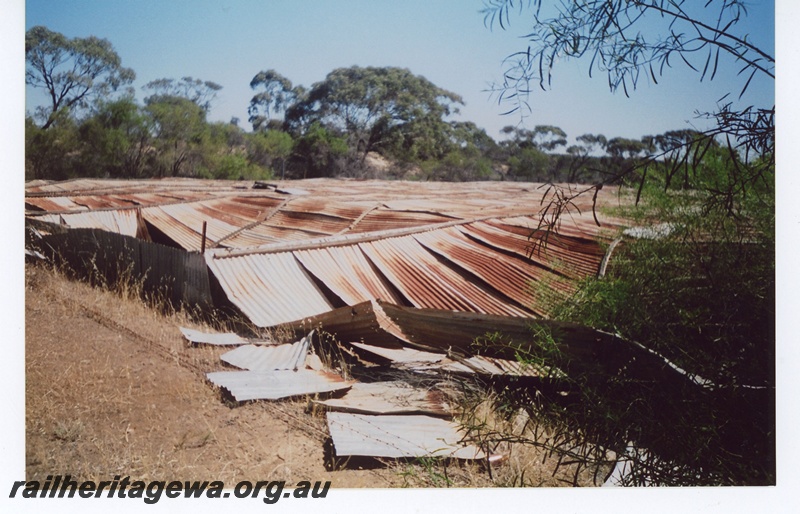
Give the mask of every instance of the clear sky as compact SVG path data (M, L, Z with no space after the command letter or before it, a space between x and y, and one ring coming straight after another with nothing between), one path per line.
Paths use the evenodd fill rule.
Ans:
M530 25L524 16L513 17L510 31L485 28L482 14L483 0L348 0L311 2L287 0L27 0L25 29L40 24L71 37L97 36L111 40L124 65L136 71L137 100L142 101L146 94L140 87L153 79L191 76L223 85L209 116L212 121L227 121L236 116L248 130L247 107L254 93L249 87L250 80L261 70L274 69L295 83L309 87L335 68L353 66L402 66L463 97L466 103L456 120L473 121L497 139L502 126L519 123L519 116L500 116L509 106L497 104L487 91L489 84L502 78L504 57L527 47L521 36ZM592 80L588 76L588 61L563 62L556 68L551 90L544 92L536 88L529 101L534 112L524 123L529 127L540 124L561 126L571 138L587 132L634 138L692 126L705 129L705 121L695 119L695 111L713 111L718 99L728 92L738 93L745 81L729 67L712 82L701 82L680 63L654 86L644 80L630 98L609 92L605 75L597 72ZM742 27L759 46L774 55L774 1L752 0L749 17ZM743 102L765 107L774 105L774 82L764 80L753 83ZM29 110L44 97L28 88L26 106Z

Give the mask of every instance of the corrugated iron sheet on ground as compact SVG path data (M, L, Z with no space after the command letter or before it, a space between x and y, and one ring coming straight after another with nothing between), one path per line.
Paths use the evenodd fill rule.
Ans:
M450 357L444 354L417 350L410 348L397 349L380 347L356 342L350 343L357 348L391 361L396 367L416 371L438 370L439 371L487 375L525 376L532 377L546 377L550 370L527 363L483 356L475 356L460 358ZM554 369L553 372L563 375Z
M319 394L348 389L352 384L334 374L302 369L295 371L227 371L207 373L207 377L212 383L229 391L235 400L240 402L252 400L275 400L299 396Z
M336 412L327 412L327 421L337 456L364 456L394 458L407 458L431 456L464 459L486 459L485 453L475 446L461 444L463 437L457 424L440 418L420 415L383 415L377 416Z
M441 391L412 386L403 382L375 382L373 383L355 383L342 398L333 398L322 400L314 400L315 404L334 411L379 415L396 414L421 414L442 417L452 417L452 410Z
M202 344L221 345L225 346L242 345L248 344L249 341L234 333L207 333L192 329L181 327L179 328L184 337L192 344Z
M312 335L311 334L294 343L269 346L243 345L220 356L221 360L236 367L252 371L297 370L303 368L309 349Z

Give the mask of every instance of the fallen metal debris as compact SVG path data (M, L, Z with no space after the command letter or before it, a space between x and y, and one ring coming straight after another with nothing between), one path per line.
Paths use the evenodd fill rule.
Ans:
M243 369L253 371L296 370L303 368L309 349L313 332L296 343L268 346L243 345L220 356L224 362Z
M452 417L452 411L442 392L438 390L415 387L403 382L375 382L371 383L355 383L344 397L321 400L315 400L313 404L330 410L344 412L381 415L392 414L422 414L441 417Z
M338 412L327 412L327 420L329 429L337 456L360 456L393 458L434 457L445 457L463 459L484 459L487 455L476 446L461 444L463 437L457 424L440 418L421 415L390 415L376 416Z
M422 351L409 348L396 349L379 347L363 343L352 342L352 346L391 361L396 367L416 371L435 370L465 373L474 373L486 375L495 375L545 377L554 372L563 377L563 373L526 363L483 356L473 356L466 358L449 357L445 354Z
M212 383L229 391L235 400L241 402L260 399L275 400L293 397L331 392L350 388L352 383L346 381L339 376L331 373L301 369L296 371L283 370L279 371L228 371L207 373L207 377Z
M179 327L183 335L190 343L194 344L229 345L244 345L249 343L249 341L234 333L207 333L192 329L181 327Z

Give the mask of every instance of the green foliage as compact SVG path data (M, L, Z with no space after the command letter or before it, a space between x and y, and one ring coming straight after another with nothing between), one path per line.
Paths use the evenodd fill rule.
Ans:
M84 176L140 178L145 172L147 146L150 138L148 120L141 112L138 106L131 98L123 98L119 100L100 103L94 115L83 122L79 127L80 155L80 165Z
M153 122L154 145L158 153L158 160L156 166L158 171L157 176L175 176L186 175L193 168L198 158L198 151L201 146L207 130L207 125L205 121L205 111L194 102L186 98L175 96L153 96L148 98L145 110L151 118Z
M210 157L207 164L200 170L199 175L205 178L235 180L271 180L273 176L272 170L256 165L249 161L245 155L237 154L225 154L227 155L215 156Z
M286 111L286 122L295 132L316 122L330 130L347 136L348 147L353 155L365 155L374 149L380 148L388 139L402 139L401 147L409 147L411 134L419 130L419 124L440 121L446 116L457 111L454 105L464 103L459 96L436 86L423 77L414 75L409 70L391 67L353 67L335 69L327 75L324 81L314 84L308 92Z
M256 132L248 137L248 156L251 161L265 167L284 170L286 162L291 155L295 146L295 142L291 136L285 132L277 130L268 130L264 132Z
M26 155L26 179L47 179L64 180L75 176L75 161L73 153L78 144L77 128L73 118L69 116L68 109L61 109L53 116L49 129L40 128L31 117L27 117L25 125Z
M546 154L534 147L520 148L518 151L508 158L509 174L514 177L529 181L549 181L549 168L550 160Z
M302 89L293 88L291 81L281 75L273 69L262 71L255 75L250 84L253 90L264 89L252 97L248 111L249 119L254 131L266 130L272 118L270 116L284 111L296 101L303 93Z
M333 175L343 170L343 159L350 151L346 140L336 135L316 121L308 129L303 136L298 139L296 145L296 153L301 156L304 162L304 178Z
M146 103L155 103L169 97L178 97L186 99L197 105L206 113L210 110L211 104L216 97L217 92L222 89L222 86L210 81L205 81L191 77L183 77L180 81L169 78L163 78L152 81L146 84L143 89L152 91L152 95L146 99Z
M87 106L88 100L94 97L106 97L123 86L131 83L135 77L133 70L121 66L121 60L109 41L92 36L85 38L70 38L41 26L36 26L26 31L26 84L46 90L51 104L39 110L37 114L44 122L41 128L45 130L54 124L61 110L74 111Z

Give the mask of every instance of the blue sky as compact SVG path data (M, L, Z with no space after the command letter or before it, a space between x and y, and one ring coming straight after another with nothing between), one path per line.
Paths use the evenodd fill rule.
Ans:
M145 95L140 86L157 78L190 76L219 83L224 86L211 110L210 120L227 121L236 116L248 128L246 108L253 93L248 84L258 71L273 68L296 84L310 86L335 68L353 66L402 66L463 97L466 103L457 119L476 123L497 139L501 127L520 122L517 116L500 116L509 106L499 106L486 91L490 83L501 79L504 57L527 47L521 36L529 26L524 16L513 17L510 31L486 29L481 12L482 0L408 0L400 1L346 0L308 3L291 0L27 0L25 29L40 24L71 37L97 36L111 40L123 63L137 72L137 100L142 101ZM536 89L530 100L532 112L525 126L544 124L561 126L571 138L589 132L612 136L637 137L692 126L704 128L704 122L695 118L695 110L710 111L725 92L738 91L745 81L729 68L712 82L699 83L699 78L679 64L654 86L643 81L630 98L609 92L604 73L588 79L588 61L567 61L556 67L552 88L546 92ZM774 55L774 1L753 0L749 18L742 26L752 40ZM744 102L766 107L774 104L774 83L769 79L753 83ZM43 97L28 88L26 106L29 110Z

